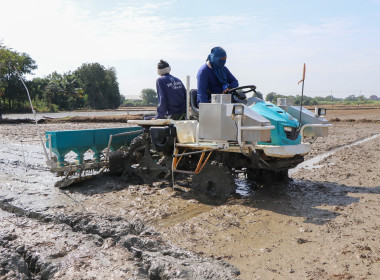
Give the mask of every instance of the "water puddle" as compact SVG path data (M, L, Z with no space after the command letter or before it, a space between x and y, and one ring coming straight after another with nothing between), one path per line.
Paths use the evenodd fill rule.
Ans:
M245 197L249 196L252 192L253 191L249 188L247 180L244 178L238 178L234 180L236 185L236 193L240 194L241 196Z
M162 227L170 227L188 220L201 214L205 212L207 212L214 208L213 206L207 205L198 204L196 205L190 206L185 213L181 213L177 215L173 215L167 218L162 219L158 224Z
M0 200L3 199L15 198L15 204L21 205L26 209L37 211L49 207L59 205L64 205L67 198L63 196L57 188L51 188L58 179L53 173L51 173L45 162L45 157L41 147L37 145L27 145L4 143L0 143Z

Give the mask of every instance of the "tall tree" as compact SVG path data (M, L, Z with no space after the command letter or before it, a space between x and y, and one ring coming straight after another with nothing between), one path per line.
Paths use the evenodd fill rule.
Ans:
M71 72L65 73L62 75L55 72L48 76L49 81L45 89L44 93L44 97L45 101L49 104L57 104L60 110L70 110L75 109L81 107L84 103L84 99L79 90L79 84L76 80L74 75Z
M108 103L110 108L115 109L119 107L121 103L121 98L119 90L119 86L117 80L116 69L112 67L106 70L106 81L105 92Z
M49 80L48 78L35 78L32 80L27 82L26 84L30 92L31 96L32 99L36 98L40 99L44 99L44 94L47 84L48 86Z
M82 87L84 92L87 96L87 102L86 106L90 108L99 109L103 109L105 104L104 103L103 97L101 92L102 84L105 79L104 67L98 63L85 63L77 69L74 73Z
M32 71L38 67L35 62L28 54L24 53L19 53L5 46L0 42L0 95L3 100L7 100L8 104L9 110L11 110L21 106L23 102L27 100L27 96L24 91L23 86L18 77L17 72L23 77L26 74L32 73Z
M143 105L154 106L158 105L158 99L156 91L153 89L152 89L147 88L142 90L140 96L142 99L142 103Z
M120 105L120 94L118 85L117 81L116 72L114 68L107 69L103 66L98 63L85 63L76 70L74 74L84 92L87 96L87 106L91 108L97 109L116 108Z
M350 95L344 99L346 100L344 101L357 101L357 99L355 95Z

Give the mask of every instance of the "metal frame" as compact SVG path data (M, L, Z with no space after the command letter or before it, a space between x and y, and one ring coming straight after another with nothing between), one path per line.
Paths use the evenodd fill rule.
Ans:
M304 143L304 138L303 133L305 128L311 127L320 128L332 127L332 124L306 124L304 125L303 125L300 132L301 136L301 143Z
M184 153L178 154L179 149L175 146L173 157L172 169L175 173L176 172L191 174L196 174L200 173L209 159L213 151L221 150L222 148L205 149L193 152L186 152L187 149L185 147ZM192 154L201 154L201 156L199 160L196 168L195 171L193 171L181 170L177 169L179 163L184 156L194 155ZM205 160L205 157L208 152L208 154Z
M266 130L270 130L275 129L275 126L271 125L267 126L242 126L242 115L235 115L235 117L238 121L238 143L240 147L244 147L245 145L242 141L242 131L244 130L261 131Z
M116 134L110 135L108 145L106 149L106 161L109 161L109 153L112 142L113 137L117 137L127 135L135 134L139 133L144 132L142 129L141 130L131 131L132 132L127 132Z

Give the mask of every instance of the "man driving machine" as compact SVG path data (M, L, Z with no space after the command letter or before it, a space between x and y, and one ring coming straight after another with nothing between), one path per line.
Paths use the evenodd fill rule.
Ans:
M201 66L198 72L197 77L197 104L202 103L207 103L211 102L211 93L224 93L230 89L235 88L239 86L238 80L236 79L225 65L227 57L226 53L224 49L220 47L214 47L211 52L208 56L205 64Z

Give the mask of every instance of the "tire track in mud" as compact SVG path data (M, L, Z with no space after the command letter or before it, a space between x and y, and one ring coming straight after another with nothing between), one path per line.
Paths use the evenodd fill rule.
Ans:
M116 263L119 270L118 275L106 269L105 279L113 274L113 279L236 279L239 272L235 267L222 261L201 257L193 253L172 246L163 240L159 235L138 220L130 222L117 217L103 217L89 214L85 215L77 214L69 216L46 214L42 212L33 212L11 204L9 199L1 199L0 204L0 209L14 215L1 219L3 227L0 231L0 248L2 255L0 262L0 275L7 275L16 279L74 279L82 275L86 275L104 262L109 263L114 259L119 259ZM8 263L7 259L16 260L11 262L11 266L3 264ZM78 271L71 271L73 267ZM93 257L99 255L103 258ZM126 267L123 272L121 267ZM75 256L75 261L71 260Z
M303 162L296 167L292 169L289 170L289 176L297 172L303 168L307 169L318 168L319 166L315 164L317 164L324 160L326 158L344 149L348 148L365 143L365 142L370 141L379 137L380 137L380 134L374 134L372 136L354 141L354 142L339 146L333 149L332 150L320 155L318 155L310 159Z
M200 256L194 253L173 246L164 240L151 228L146 227L141 220L128 221L119 217L101 214L84 214L76 212L68 215L54 213L60 208L80 203L80 201L73 201L64 193L53 187L55 178L44 165L44 158L40 146L0 143L0 269L0 279L39 279L80 279L84 277L95 279L236 279L240 272L233 266L222 261Z
M7 149L3 152L9 155L0 162L0 168L12 177L11 183L14 189L4 198L0 192L0 208L8 213L15 214L15 217L8 217L4 223L9 225L9 229L0 231L0 247L6 259L18 260L15 267L3 267L2 273L12 273L18 277L14 279L74 279L90 273L95 270L99 273L105 273L103 279L111 276L115 279L125 278L130 279L195 279L235 279L240 272L231 265L208 258L204 258L184 250L172 247L151 229L146 228L142 222L138 220L130 222L117 217L75 214L67 216L61 215L47 214L46 207L31 204L40 202L41 192L49 196L53 194L51 181L53 177L43 165L43 155L35 153L35 146L26 147L27 163L28 172L25 176L25 166L21 160L20 146L16 147L12 146L12 149ZM29 188L26 194L20 193L23 197L34 196L28 199L33 203L24 203L25 199L19 198L20 192L25 187ZM104 272L100 272L98 268L113 261L115 265ZM54 203L49 202L45 204L54 211ZM25 224L30 228L30 232L25 232ZM100 279L101 275L94 275L95 279Z

